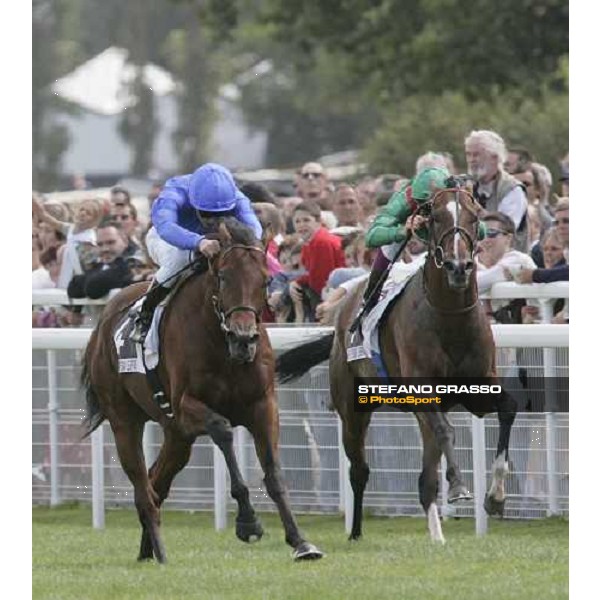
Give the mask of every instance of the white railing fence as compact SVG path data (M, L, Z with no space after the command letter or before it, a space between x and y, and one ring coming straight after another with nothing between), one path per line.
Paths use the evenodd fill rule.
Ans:
M78 386L78 367L90 329L32 329L34 366L33 413L33 500L54 505L66 500L92 501L94 528L104 526L104 505L133 504L132 489L120 467L109 425L103 424L88 440L80 441L84 401ZM352 496L347 475L347 463L341 443L338 416L328 411L328 368L320 365L300 380L278 388L281 424L280 455L295 511L346 512L348 526ZM515 422L511 444L512 471L507 484L508 495L506 515L517 519L568 513L568 414L524 413ZM371 473L364 506L377 514L421 515L416 483L421 467L421 443L417 423L411 413L375 413L366 444ZM520 367L544 376L568 375L568 325L493 325L501 376L516 368L517 347ZM497 441L497 419L492 415L482 420L457 411L451 417L456 429L456 452L468 484L477 494L474 504L454 506L445 505L445 479L441 477L441 510L444 515L475 516L477 533L485 533L487 520L480 507ZM167 507L215 510L215 526L220 529L226 525L227 511L235 507L228 496L227 473L220 453L207 437L197 441L188 467L176 477ZM249 433L238 427L235 434L236 453L255 506L262 511L275 509L261 486L262 475ZM272 344L276 350L331 329L318 327L276 327L268 329ZM159 427L148 423L143 441L149 464L156 456L163 436Z

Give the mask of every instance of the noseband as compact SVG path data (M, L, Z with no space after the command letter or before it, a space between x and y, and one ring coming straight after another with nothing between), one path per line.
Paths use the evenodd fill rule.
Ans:
M224 310L222 304L220 296L220 285L219 287L219 293L212 296L213 307L218 319L221 330L227 335L235 335L228 326L226 322L231 315L236 312L252 312L259 323L261 319L260 313L255 307L243 305L237 305L227 310ZM261 248L255 246L239 244L234 244L226 249L221 255L221 263L223 262L228 253L235 249L244 249L259 252L264 255L265 251ZM221 268L217 272L217 277L220 279Z

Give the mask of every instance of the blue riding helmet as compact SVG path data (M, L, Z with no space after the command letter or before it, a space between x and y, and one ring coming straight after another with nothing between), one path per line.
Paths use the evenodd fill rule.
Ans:
M237 189L232 175L229 170L222 166L214 163L206 163L197 169L192 175L189 186L189 198L192 205L195 209L208 212L223 212L232 210L236 205L236 195Z

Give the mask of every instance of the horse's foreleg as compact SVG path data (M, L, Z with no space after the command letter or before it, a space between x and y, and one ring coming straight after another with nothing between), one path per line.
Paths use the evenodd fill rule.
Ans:
M502 516L504 512L505 497L505 481L509 471L508 460L508 454L510 435L511 431L516 415L517 404L515 399L504 391L498 405L499 437L496 456L492 468L492 481L484 502L484 508L489 515L497 515Z
M285 531L285 540L294 549L293 556L294 560L322 558L323 554L318 548L305 540L300 532L291 509L289 497L282 475L278 453L279 423L277 409L274 397L270 396L256 406L253 417L247 426L254 438L257 455L261 463L265 476L264 482L269 495L276 505Z
M146 468L142 447L143 421L137 421L128 427L109 419L111 423L117 449L122 467L130 480L134 488L134 498L139 520L142 527L142 536L138 560L152 559L153 554L160 563L166 563L166 556L160 533L160 518L158 497L150 482Z
M418 480L420 502L427 516L428 522L428 528L432 541L444 544L445 542L436 503L438 492L438 475L437 471L441 455L441 451L436 444L434 434L424 422L418 420L423 442L423 468Z
M473 497L466 486L456 458L454 446L455 439L454 428L450 422L446 413L435 411L428 411L421 414L433 433L436 445L443 453L446 458L447 463L446 478L449 484L448 497L448 502L453 503L460 500L471 500Z
M224 456L230 474L231 484L231 494L238 504L238 514L236 520L236 534L239 539L245 542L260 540L263 534L263 528L255 513L250 501L249 492L241 474L235 454L233 443L233 431L228 421L224 418L214 413L210 413L206 423L206 428L213 441L220 449Z

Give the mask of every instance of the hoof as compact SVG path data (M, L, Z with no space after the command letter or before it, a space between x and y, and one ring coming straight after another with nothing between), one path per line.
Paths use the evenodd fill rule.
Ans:
M146 556L138 555L137 560L139 562L152 562L154 559L153 555L151 556Z
M259 520L256 519L252 521L247 522L236 520L236 535L239 540L248 543L257 542L262 538L264 531Z
M312 544L308 542L303 542L296 548L295 548L292 554L292 558L296 561L301 560L314 560L322 558L324 555L317 547Z
M492 496L486 495L484 502L484 508L486 512L489 516L497 515L501 517L503 516L504 510L505 500L497 501Z
M350 534L348 538L348 541L359 541L362 536L363 535L359 532L360 533L354 533L354 532Z
M461 484L456 485L451 487L448 492L448 503L452 504L458 501L464 501L473 500L473 495L469 491L465 485Z

